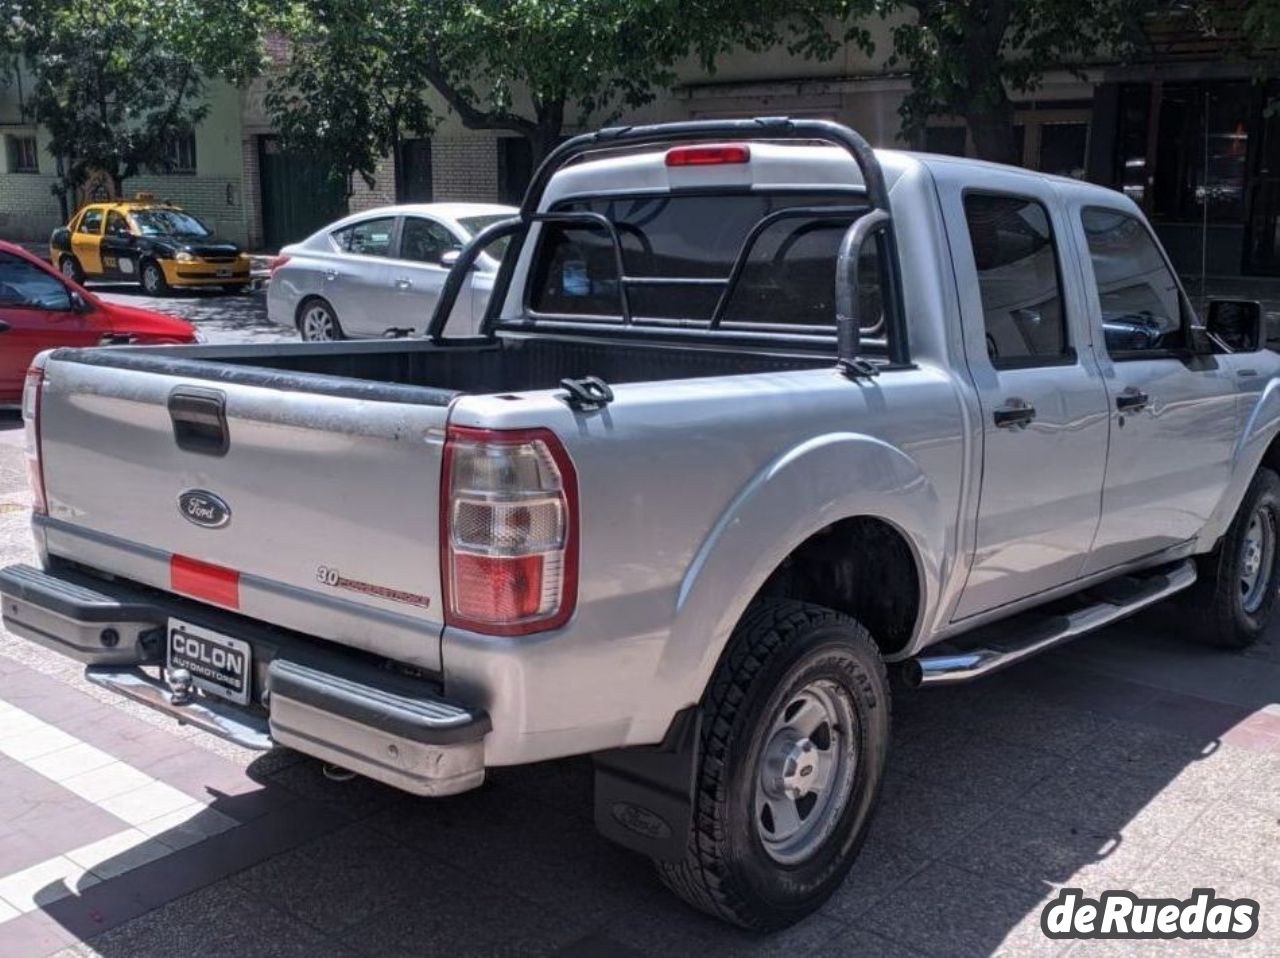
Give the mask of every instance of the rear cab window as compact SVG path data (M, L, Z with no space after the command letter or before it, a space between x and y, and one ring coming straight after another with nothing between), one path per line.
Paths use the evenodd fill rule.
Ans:
M626 276L648 280L628 287L631 316L641 320L710 322L728 286L726 282L751 232L763 218L791 209L799 215L781 217L759 231L731 293L720 309L723 324L764 324L789 327L835 327L835 262L842 238L852 222L867 209L861 192L835 190L827 192L787 191L645 194L574 199L554 206L555 213L597 213L617 227ZM533 314L618 321L620 317L619 273L612 239L602 227L546 224L533 263L527 305ZM868 244L862 264L864 328L880 325L875 244Z

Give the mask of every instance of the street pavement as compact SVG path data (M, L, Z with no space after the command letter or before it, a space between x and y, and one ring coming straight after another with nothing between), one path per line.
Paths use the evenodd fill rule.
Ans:
M591 762L577 759L493 772L483 789L444 800L415 799L365 779L334 780L316 762L288 751L250 753L107 695L83 681L74 663L0 633L0 957L125 958L328 956L823 956L1280 955L1280 629L1244 655L1217 652L1185 640L1170 616L1148 614L966 688L898 694L888 781L863 854L843 888L820 913L781 935L754 937L699 915L663 891L647 862L599 838L591 823ZM1040 933L1040 910L1064 887L1183 899L1200 887L1260 902L1260 931L1250 940L1226 942L1054 941ZM126 292L111 292L132 303L177 311L223 342L292 335L265 327L260 298L189 295L154 301ZM31 561L19 421L0 419L0 561Z

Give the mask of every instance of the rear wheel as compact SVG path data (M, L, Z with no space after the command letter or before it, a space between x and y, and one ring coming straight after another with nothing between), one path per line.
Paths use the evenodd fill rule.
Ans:
M702 705L702 750L696 775L693 826L683 862L658 864L664 883L693 906L746 928L765 930L790 925L816 910L840 884L860 849L881 784L888 744L890 696L883 663L865 628L852 618L818 606L790 600L758 600L737 628L730 648L713 677Z
M156 261L148 260L143 263L140 273L140 280L143 290L149 295L156 296L165 295L169 290L169 285L162 269Z
M299 311L298 326L302 340L309 342L320 342L340 340L345 338L336 314L328 303L323 300L315 299L304 303Z
M1268 467L1258 469L1233 521L1216 552L1199 560L1199 578L1195 586L1185 594L1186 625L1194 638L1220 647L1242 649L1252 645L1265 631L1277 602L1277 572L1280 567L1280 477Z
M77 283L83 283L84 279L84 274L82 269L76 258L71 254L64 254L59 261L59 270L63 277Z

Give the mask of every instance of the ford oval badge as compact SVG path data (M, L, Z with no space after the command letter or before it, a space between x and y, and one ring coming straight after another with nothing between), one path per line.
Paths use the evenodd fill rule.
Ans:
M220 528L227 525L231 518L231 510L225 501L213 493L203 490L193 489L181 493L178 498L179 511L188 521L206 528Z

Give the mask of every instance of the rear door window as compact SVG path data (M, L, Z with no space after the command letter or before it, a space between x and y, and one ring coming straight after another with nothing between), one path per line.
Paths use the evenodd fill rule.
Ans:
M385 257L390 255L391 246L395 223L395 217L384 217L355 223L333 233L332 238L339 250L353 254Z
M1074 355L1067 337L1055 239L1048 212L1042 204L1031 198L968 192L964 199L964 210L976 268L983 313L987 355L996 367L1042 365L1071 360Z
M782 218L764 228L751 248L739 280L725 304L723 322L834 326L835 268L840 241L851 222L866 209L861 195L849 193L754 192L742 194L671 194L574 200L556 207L556 212L593 212L605 216L618 228L625 274L652 280L629 288L630 311L635 318L709 321L725 291L727 279L749 233L764 217L789 208L856 208L855 212ZM543 232L533 267L529 306L538 313L609 319L620 315L618 270L612 240L603 228L548 223ZM704 281L695 285L652 281L675 278ZM863 304L872 314L872 324L878 320L878 304Z
M77 232L94 235L100 235L103 221L103 212L99 207L86 210L79 224Z

